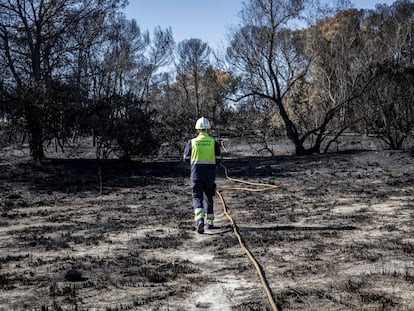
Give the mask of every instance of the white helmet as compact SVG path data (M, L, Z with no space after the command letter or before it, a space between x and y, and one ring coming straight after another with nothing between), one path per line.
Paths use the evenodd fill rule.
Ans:
M204 130L212 128L211 127L210 121L206 118L204 117L202 117L198 119L195 125L195 129L200 129Z

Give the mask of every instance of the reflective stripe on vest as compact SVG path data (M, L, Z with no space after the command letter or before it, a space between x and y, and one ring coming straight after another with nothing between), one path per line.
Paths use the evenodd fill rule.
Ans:
M215 155L215 140L206 133L200 133L197 137L191 140L192 145L191 154L191 164L216 164Z

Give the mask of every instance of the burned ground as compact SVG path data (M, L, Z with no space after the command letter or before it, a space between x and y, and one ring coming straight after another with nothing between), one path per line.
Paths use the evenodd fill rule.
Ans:
M164 162L140 162L50 159L40 166L23 157L3 157L0 163L1 216L0 221L0 310L271 310L257 273L241 249L223 212L219 200L215 201L218 228L197 236L194 230L187 165L178 161ZM348 151L339 153L301 157L289 156L263 157L228 157L223 161L231 176L256 182L276 184L282 188L262 192L224 191L223 195L245 243L262 267L279 310L414 310L414 154L408 151ZM223 170L219 168L217 184L219 189L235 185L225 178Z

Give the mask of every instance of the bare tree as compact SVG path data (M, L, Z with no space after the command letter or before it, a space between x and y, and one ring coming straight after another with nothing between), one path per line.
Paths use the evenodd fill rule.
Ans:
M148 32L142 32L135 20L128 20L123 16L119 16L106 28L103 44L98 48L101 54L96 63L97 69L100 74L95 77L100 78L99 85L98 99L101 96L110 96L116 94L125 94L136 88L129 84L135 80L138 68L145 58L144 54L149 44L149 36Z
M190 39L182 41L178 44L177 53L178 58L176 67L177 73L177 79L185 91L187 104L190 106L192 101L194 101L195 109L195 113L194 117L196 118L200 117L202 109L202 100L200 92L200 78L205 72L209 64L209 57L211 50L207 44L199 39Z
M229 72L208 66L203 76L200 77L201 83L201 93L204 100L202 110L201 109L202 114L210 117L216 127L219 123L224 121L227 107L227 100L234 91L238 82L237 78Z
M363 96L359 105L359 112L365 119L367 132L375 134L387 144L391 149L398 149L402 148L405 140L411 135L414 128L414 86L413 82L414 78L414 2L406 0L395 1L392 6L377 6L376 10L369 11L364 20L364 40L367 53L375 55L375 62L371 65L378 74L368 93Z
M47 107L51 104L49 92L52 80L63 80L67 78L68 70L67 64L72 61L71 55L78 47L73 40L69 40L69 35L74 26L86 19L94 19L99 16L109 17L126 2L119 0L93 0L89 1L71 0L66 1L14 0L1 0L0 5L0 61L7 69L6 87L11 95L10 101L15 103L16 111L25 119L25 126L30 136L30 151L33 158L40 159L44 158L43 141L44 141L42 119L46 113Z
M361 39L361 23L363 12L355 10L342 10L331 18L319 19L317 23L307 29L293 30L288 29L290 21L301 18L305 6L316 1L251 0L242 12L243 21L242 28L234 32L231 46L228 50L228 57L235 71L242 75L241 99L248 97L256 97L258 102L274 104L283 122L287 136L295 146L296 154L308 154L328 151L331 144L346 130L362 119L354 113L356 99L366 91L376 72L367 71L373 56L364 52L364 45ZM342 1L340 7L334 7L330 11L325 7L323 11L331 13L343 6L348 6L347 1Z
M365 119L368 132L377 135L390 149L401 149L406 139L413 133L414 127L414 83L414 66L410 64L401 65L390 63L381 64L381 75L375 82L370 93L363 97L365 104L360 108L363 108L361 112Z
M300 0L279 1L275 0L252 0L242 9L242 27L234 32L227 56L234 72L241 75L242 95L239 100L246 97L255 97L269 100L276 106L285 126L287 137L294 143L297 154L304 154L306 151L298 129L289 115L285 102L285 96L299 78L303 77L308 69L309 62L303 61L293 48L289 50L287 37L293 38L294 32L287 31L288 22L298 18L304 7L304 2Z
M356 100L364 93L374 77L375 73L367 70L373 60L372 55L366 54L364 44L361 39L361 23L364 12L352 9L338 12L334 17L322 19L307 30L306 50L305 52L312 61L308 75L312 80L307 79L305 85L297 85L297 89L307 90L295 105L295 115L302 130L302 140L309 139L312 152L319 152L322 148L325 153L333 143L344 132L363 119L355 113ZM301 101L301 105L296 104Z
M136 72L134 77L137 82L132 84L137 91L139 97L143 102L150 103L152 100L152 94L151 93L157 89L157 85L162 82L162 73L159 72L160 69L171 64L173 60L174 41L171 28L163 30L159 27L156 27L153 32L152 40L151 38L144 56L138 64L138 69Z

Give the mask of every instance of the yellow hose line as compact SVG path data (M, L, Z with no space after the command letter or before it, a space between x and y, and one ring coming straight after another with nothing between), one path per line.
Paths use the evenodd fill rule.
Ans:
M229 177L227 168L223 165L221 164L225 171L225 175L228 180L239 183L255 186L262 187L260 188L253 188L233 187L227 187L222 190L240 190L245 191L258 192L280 188L280 186L270 184L262 183L258 183L246 181L241 179L237 179Z
M222 194L223 191L235 190L256 192L269 190L279 188L281 187L279 186L269 184L255 183L239 179L230 178L228 175L227 169L222 163L221 165L225 171L226 179L235 182L262 187L258 189L238 187L226 187L220 190L217 190L216 192L221 201L223 207L224 213L230 222L232 226L234 234L238 240L241 247L244 251L254 266L258 274L271 306L274 311L279 311L274 300L269 286L266 280L263 272L260 266L257 261L251 253L244 244L240 235L236 224L231 216L228 212L227 207Z
M228 151L225 146L224 143L224 142L222 139L220 143L222 148L225 153L228 153Z

